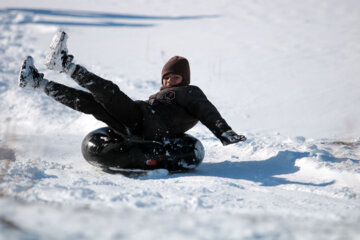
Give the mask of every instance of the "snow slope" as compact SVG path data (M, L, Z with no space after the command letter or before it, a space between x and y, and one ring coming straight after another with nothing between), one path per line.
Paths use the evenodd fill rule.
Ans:
M360 4L356 1L284 1L151 1L77 1L12 1L2 0L0 6L0 239L272 239L357 239L360 235L360 99L358 78L360 74ZM192 83L201 87L235 131L246 135L249 139L246 143L225 147L204 127L199 124L189 132L204 142L206 154L203 164L195 171L184 174L170 174L165 170L157 170L143 176L111 175L96 169L83 160L80 151L81 141L88 132L103 125L90 116L82 115L56 103L40 92L17 88L17 78L20 65L26 55L33 55L37 67L50 79L78 88L71 79L46 69L43 63L52 36L60 29L69 33L68 47L77 62L103 77L112 80L134 99L145 99L159 89L161 67L172 55L182 55L190 60L192 75Z

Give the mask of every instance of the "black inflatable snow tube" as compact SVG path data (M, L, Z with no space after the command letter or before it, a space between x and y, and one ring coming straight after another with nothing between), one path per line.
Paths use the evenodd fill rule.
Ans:
M105 127L90 132L85 138L82 143L82 153L85 159L91 164L101 168L106 171L126 169L142 169L146 170L164 168L170 171L184 171L196 168L202 161L204 157L204 148L200 141L192 136L187 134L177 138L167 140L162 142L148 141L132 141L124 139L109 128Z

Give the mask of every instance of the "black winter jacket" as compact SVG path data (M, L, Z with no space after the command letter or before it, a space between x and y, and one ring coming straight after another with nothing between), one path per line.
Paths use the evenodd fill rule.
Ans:
M186 86L177 86L164 89L149 97L149 100L145 101L136 101L139 105L143 114L143 122L142 131L144 139L159 139L165 137L173 137L182 134L196 125L200 120L218 139L223 132L231 129L230 127L222 117L216 108L207 98L200 88L192 85Z

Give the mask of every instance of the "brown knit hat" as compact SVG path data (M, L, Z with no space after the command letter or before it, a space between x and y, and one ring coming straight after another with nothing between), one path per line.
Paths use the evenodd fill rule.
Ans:
M183 81L178 85L183 86L185 86L190 84L190 68L188 60L186 58L179 56L174 56L165 64L162 70L162 74L161 83L164 76L171 73L180 75L183 77Z

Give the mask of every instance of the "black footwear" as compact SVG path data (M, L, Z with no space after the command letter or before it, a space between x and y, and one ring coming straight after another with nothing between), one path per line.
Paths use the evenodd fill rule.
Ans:
M39 73L37 69L35 68L33 59L31 56L27 56L24 61L20 71L19 78L19 86L23 88L39 88L42 81L44 77L44 73Z
M66 72L66 73L72 70L74 70L75 66L76 65L72 64L73 57L72 55L68 55L68 51L66 41L67 43L68 36L65 32L61 31L54 36L50 45L50 51L47 55L46 57L45 64L49 70L55 70L61 72Z

